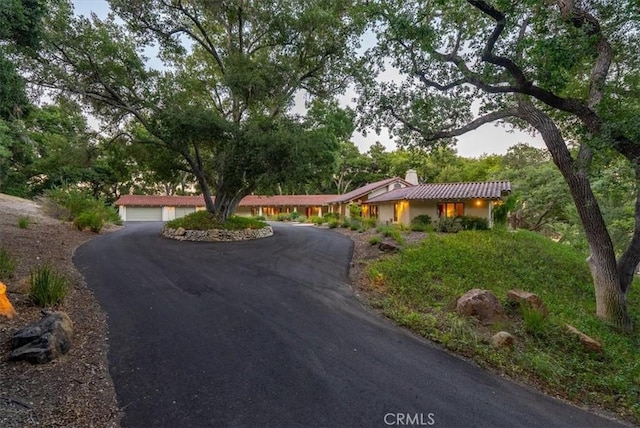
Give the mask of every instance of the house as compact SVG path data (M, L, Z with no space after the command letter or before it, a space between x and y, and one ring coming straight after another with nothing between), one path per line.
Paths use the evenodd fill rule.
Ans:
M413 170L409 170L406 179L395 177L371 183L360 187L350 192L336 196L330 203L330 212L335 212L339 214L341 218L346 218L350 217L349 204L361 205L363 210L362 215L365 217L376 217L375 207L373 207L374 212L369 211L373 208L366 203L371 199L396 189L406 188L418 184L417 176Z
M504 197L508 196L511 191L511 187L509 181L495 181L491 182L434 183L404 187L390 191L369 199L364 203L369 206L369 213L377 212L378 223L396 223L409 224L416 216L425 214L434 219L445 217L470 216L482 217L487 219L490 225L492 224L492 211L494 206L501 203Z
M427 214L433 219L466 215L486 218L491 225L493 205L502 203L502 199L511 192L509 181L453 183L435 183L419 185L415 171L409 170L405 179L395 177L371 183L342 195L276 195L272 196L250 195L242 199L236 211L237 216L273 216L283 213L288 214L296 212L307 217L322 216L327 213L338 213L341 218L350 218L349 204L355 204L362 207L362 217L377 218L379 223L385 224L397 223L410 224L412 219L421 214ZM121 218L125 221L168 221L205 208L203 196L177 196L125 195L116 201Z
M119 213L123 221L167 221L187 215L196 211L205 209L205 204L202 196L169 196L147 195L123 195L114 204L119 207ZM249 195L242 199L235 214L243 216L269 216L284 213L298 212L302 215L309 217L314 215L321 216L330 211L329 202L334 199L337 195L281 195L269 196Z

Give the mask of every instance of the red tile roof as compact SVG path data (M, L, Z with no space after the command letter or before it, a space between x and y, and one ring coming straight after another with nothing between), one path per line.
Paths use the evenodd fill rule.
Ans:
M249 195L242 199L239 206L315 206L328 204L337 195L277 195L271 196ZM169 196L147 195L123 195L116 201L115 205L120 206L146 206L150 207L165 206L176 206L180 207L191 206L205 206L203 195L195 196Z
M364 196L371 192L381 188L386 187L390 184L396 181L400 182L408 186L412 185L403 179L399 177L391 178L375 182L360 187L352 191L338 196L334 198L335 199L330 202L335 203L342 203L352 201L359 198Z
M493 182L474 182L452 183L432 183L408 187L391 191L371 199L366 203L375 203L402 200L449 200L472 199L499 199L506 193L510 193L511 189L510 182L506 181L497 181Z

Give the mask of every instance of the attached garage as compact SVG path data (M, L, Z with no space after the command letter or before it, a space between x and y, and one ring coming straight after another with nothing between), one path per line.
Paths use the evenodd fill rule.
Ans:
M196 211L195 207L175 207L175 218L180 218L192 213Z
M143 207L127 206L126 209L126 221L162 221L162 207Z

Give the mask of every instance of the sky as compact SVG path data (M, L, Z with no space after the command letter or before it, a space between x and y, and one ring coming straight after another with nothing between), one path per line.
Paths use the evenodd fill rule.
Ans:
M458 137L456 147L458 155L469 158L492 154L504 154L510 146L520 143L526 143L538 147L545 147L542 139L537 135L533 136L529 134L492 124L485 124L479 128L462 136ZM366 137L361 133L356 131L352 137L352 141L356 144L361 152L366 152L372 144L378 141L385 145L390 151L397 147L387 132L384 128L381 134L376 136L375 132L368 132ZM104 18L109 11L109 6L106 0L72 0L77 15L88 15L93 11L99 18ZM341 100L350 100L355 94L348 94Z

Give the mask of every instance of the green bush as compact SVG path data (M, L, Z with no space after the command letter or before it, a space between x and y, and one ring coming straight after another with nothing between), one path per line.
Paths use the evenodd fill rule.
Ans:
M284 213L280 213L276 216L276 220L282 222L291 220L291 218L290 214Z
M116 209L112 206L107 205L103 199L94 199L90 193L72 189L67 190L61 189L55 189L47 192L45 202L45 210L51 215L57 218L67 221L73 221L79 216L84 213L93 213L102 219L103 224L110 223L121 225L122 221Z
M369 243L372 245L376 245L381 243L382 241L383 240L379 237L381 236L373 236L369 239Z
M470 216L462 216L458 217L461 226L463 230L489 230L489 224L487 219L482 217Z
M16 265L15 261L8 251L3 247L0 250L0 279L5 279L12 278L14 274Z
M31 218L28 216L23 216L18 219L18 227L21 229L27 229L31 223Z
M350 228L352 219L345 218L342 222L341 227L344 228Z
M91 210L80 213L74 220L74 224L78 230L84 230L88 227L92 232L99 233L104 225L105 221L103 214L96 210Z
M289 216L292 221L293 221L297 220L300 216L300 213L296 211L292 212L291 212Z
M401 231L397 228L393 226L379 226L376 231L386 237L389 237L395 240L398 244L403 245L405 244L405 241L401 234Z
M303 223L307 222L307 220L308 220L306 216L301 216L303 215L299 216L297 220L298 222Z
M324 214L323 217L328 220L330 219L337 220L340 218L339 213L335 212L328 212Z
M322 217L316 216L312 216L308 218L310 222L316 225L322 225L325 221L326 220Z
M34 304L44 307L52 306L62 302L68 293L69 289L69 282L67 278L58 273L49 263L36 268L31 272L30 281L30 290L29 297Z
M352 219L349 224L349 229L354 231L356 230L360 230L362 227L362 222L358 220L354 219Z
M426 214L422 214L415 217L411 220L410 230L414 231L427 232L433 231L432 220L430 216Z
M362 206L357 204L351 203L348 207L350 215L351 218L355 219L359 219L362 215Z
M266 217L263 215L259 215L257 216L253 216L253 220L254 219L258 221L266 221Z
M458 218L441 217L437 224L437 231L444 233L456 233L462 230L462 227Z
M338 227L340 224L339 220L335 219L332 219L328 221L328 224L329 228L333 229Z
M268 225L264 222L250 217L232 216L223 222L205 210L202 210L177 219L172 220L166 223L166 227L176 229L181 227L188 230L202 230L217 229L226 230L255 229L263 228Z

